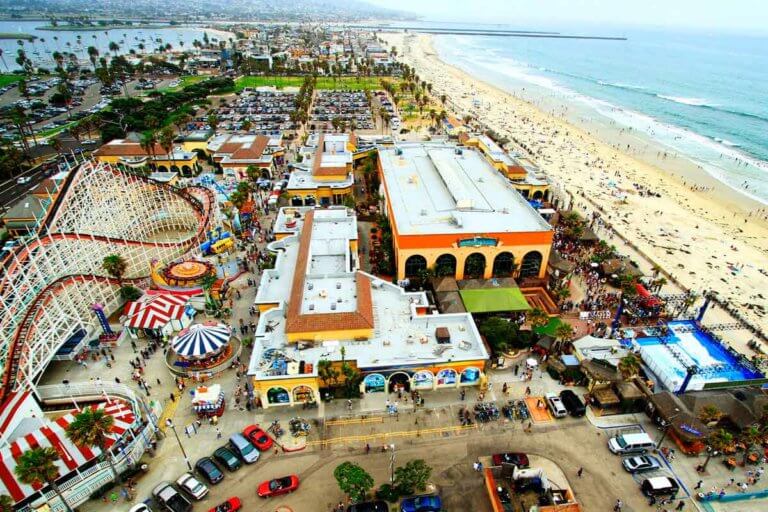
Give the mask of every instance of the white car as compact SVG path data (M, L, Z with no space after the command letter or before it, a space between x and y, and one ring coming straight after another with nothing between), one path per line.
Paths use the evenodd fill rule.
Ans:
M563 404L559 396L552 393L547 393L545 397L549 407L553 415L557 418L562 418L568 415L567 410Z
M190 473L185 473L176 481L177 485L196 500L200 500L208 494L209 490L207 486L198 480Z
M17 177L16 183L19 184L25 184L30 182L31 181L31 177L26 176L22 176L18 178Z
M153 512L152 510L149 506L144 503L140 503L132 507L129 511L130 512Z

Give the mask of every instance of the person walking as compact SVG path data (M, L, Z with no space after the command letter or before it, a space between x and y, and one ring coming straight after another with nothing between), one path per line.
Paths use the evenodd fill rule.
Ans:
M617 499L615 505L613 509L614 512L619 512L621 511L623 507L623 501L622 503L621 499Z
M681 511L683 510L685 506L685 502L682 500L680 500L675 510L677 511Z
M699 480L695 486L694 489L697 490L701 489L701 488L703 484L703 480Z
M216 429L217 439L221 439L222 437L222 433L219 427L217 425Z
M577 472L577 477L580 478L581 478L584 470L583 467L580 467Z

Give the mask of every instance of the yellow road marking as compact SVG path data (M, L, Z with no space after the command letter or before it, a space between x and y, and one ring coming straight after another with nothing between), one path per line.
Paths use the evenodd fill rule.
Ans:
M419 436L427 434L440 434L448 432L459 432L477 429L477 424L463 426L459 425L455 426L400 431L376 433L367 435L349 436L344 436L322 440L308 441L306 446L323 446L337 443L370 441L381 438L383 439L408 437L413 436Z
M357 419L357 418L330 420L325 422L326 426L340 426L354 424L379 423L383 423L383 417L379 416L380 417L361 418Z

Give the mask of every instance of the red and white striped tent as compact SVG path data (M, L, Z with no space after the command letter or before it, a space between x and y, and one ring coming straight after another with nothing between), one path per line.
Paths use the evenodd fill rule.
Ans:
M0 494L8 494L16 503L40 490L42 485L26 485L17 480L14 470L21 455L29 449L52 447L58 452L60 459L56 461L60 476L64 476L102 453L98 447L80 447L71 442L66 435L66 427L74 421L77 411L73 411L53 421L44 421L45 425L38 429L18 438L0 451ZM137 418L129 404L124 401L112 398L109 402L91 405L92 409L103 409L115 419L110 433L107 437L106 444L109 448L130 428L137 422Z
M141 329L161 329L174 320L181 320L185 314L185 306L190 298L167 294L159 295L146 295L136 301L128 303L125 307L124 312L126 319L123 323L127 327Z

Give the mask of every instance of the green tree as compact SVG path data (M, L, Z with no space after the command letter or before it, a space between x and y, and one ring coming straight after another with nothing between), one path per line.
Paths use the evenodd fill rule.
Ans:
M547 325L550 319L548 314L540 308L536 307L528 313L528 319L533 329L534 328L543 327Z
M143 294L141 290L133 286L122 286L120 289L121 298L127 301L134 301L139 299Z
M558 352L565 341L571 341L575 333L573 327L569 324L565 322L561 322L555 329L554 334L555 338L558 342Z
M116 480L118 475L111 456L108 452L107 447L107 437L111 430L114 424L114 417L108 414L102 409L97 409L85 408L74 416L74 420L66 427L66 435L73 443L79 447L97 447L101 451L102 455L107 461L113 474L113 479Z
M638 374L640 367L640 361L636 355L632 354L628 354L619 361L618 368L624 378L630 378Z
M206 305L210 310L214 311L218 310L219 306L218 302L211 296L211 291L217 280L216 274L209 273L204 275L200 282L201 287L204 293Z
M104 257L102 264L102 268L111 276L115 278L119 281L121 281L127 269L127 264L125 260L122 256L115 254Z
M175 162L173 152L173 145L175 138L175 133L172 127L170 125L165 127L160 131L159 138L159 142L161 146L165 151L171 161L171 170L175 166Z
M394 484L398 491L402 495L408 495L424 491L432 472L432 468L422 459L410 460L405 466L399 467L395 469L395 475Z
M362 377L360 371L349 363L346 361L342 363L341 373L344 377L344 384L345 396L348 398L356 398Z
M743 461L746 466L748 459L753 447L761 441L764 436L764 434L758 425L753 425L744 429L743 429L739 436L740 441L746 446L744 453L744 457Z
M513 338L517 333L516 329L512 326L510 322L505 319L498 317L490 317L481 323L479 330L493 350L496 352L505 352L509 347Z
M6 495L0 495L0 512L13 512L13 506L14 502L10 496Z
M340 374L333 366L332 361L325 359L320 359L318 362L318 375L320 379L326 387L335 385Z
M27 485L39 485L48 484L59 497L68 512L74 512L66 500L55 482L60 476L58 467L56 466L55 462L60 459L58 452L52 447L36 448L24 452L18 459L14 471L20 482Z
M723 453L725 449L733 444L734 438L731 433L723 429L719 429L710 433L708 439L708 443L711 449L707 453L707 457L703 465L703 469L705 470L712 456L713 452Z
M374 484L374 480L368 472L360 466L354 463L346 461L336 467L334 471L334 476L341 490L350 497L353 502L359 502L365 499L366 496Z
M218 117L215 113L210 113L207 118L207 122L211 129L215 132L218 126L219 122Z

